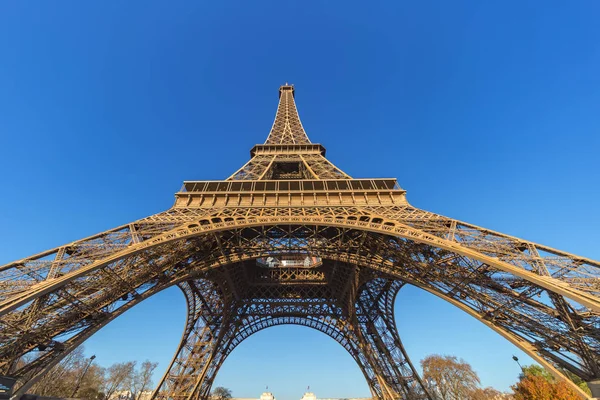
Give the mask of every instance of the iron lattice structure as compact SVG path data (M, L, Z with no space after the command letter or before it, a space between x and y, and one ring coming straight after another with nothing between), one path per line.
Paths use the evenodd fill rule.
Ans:
M177 284L187 298L187 320L179 348L153 395L155 399L205 399L221 364L238 344L257 331L279 324L296 324L312 327L332 337L350 353L362 371L375 399L430 399L402 344L395 325L393 308L395 296L405 283L415 285L453 304L503 336L561 378L565 369L590 382L600 379L600 263L412 207L395 179L353 179L326 159L324 146L310 142L300 122L294 99L294 87L286 84L279 89L279 103L274 124L265 143L252 148L250 161L224 181L185 181L171 209L87 238L0 267L0 373L19 377L17 395L21 394L68 353L122 313L161 290Z

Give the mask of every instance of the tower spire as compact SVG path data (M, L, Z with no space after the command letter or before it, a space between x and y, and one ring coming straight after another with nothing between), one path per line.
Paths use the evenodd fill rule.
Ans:
M286 83L279 88L279 103L275 119L271 130L265 144L309 144L311 143L301 123L295 103L294 99L295 87Z
M319 144L313 144L308 138L301 124L296 107L294 97L294 86L286 83L279 88L279 103L274 123L269 135L264 144L254 146L251 151L251 159L226 180L280 180L319 179L351 179L350 177L325 158L325 148Z

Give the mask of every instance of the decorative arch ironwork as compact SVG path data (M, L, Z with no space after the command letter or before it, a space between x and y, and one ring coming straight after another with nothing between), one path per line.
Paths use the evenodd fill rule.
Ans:
M268 141L251 149L251 160L225 181L185 182L172 209L0 267L0 372L18 377L21 394L45 371L113 318L168 286L179 285L187 296L188 319L178 354L197 355L185 346L190 337L204 345L204 379L192 374L170 398L205 398L220 364L233 344L261 322L298 318L308 324L321 311L309 302L325 299L341 310L345 338L356 348L367 346L372 352L352 350L375 396L383 399L428 397L403 349L388 307L394 290L377 288L377 284L396 285L405 282L423 288L465 311L521 348L561 379L566 379L562 371L567 370L592 383L592 392L600 391L600 268L599 262L415 208L394 179L353 179L326 159L324 147L309 141L297 115L293 85L280 87L280 104ZM302 316L275 312L252 323L245 311L286 300L314 314ZM270 269L256 262L272 256L290 260L300 257L315 258L308 266ZM379 290L382 297L375 301L369 295ZM24 364L22 356L35 354Z

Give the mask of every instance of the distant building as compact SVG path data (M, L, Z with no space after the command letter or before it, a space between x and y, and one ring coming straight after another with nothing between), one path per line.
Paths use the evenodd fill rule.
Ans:
M149 390L141 392L134 396L131 391L126 390L124 391L116 391L110 396L109 400L150 400L153 391Z
M307 392L302 396L301 400L374 400L371 398L317 398L313 392ZM276 400L272 392L264 392L259 399L255 398L248 398L234 397L229 400Z
M317 400L316 395L312 392L305 392L301 400Z
M263 392L260 397L260 400L275 400L275 398L271 392Z

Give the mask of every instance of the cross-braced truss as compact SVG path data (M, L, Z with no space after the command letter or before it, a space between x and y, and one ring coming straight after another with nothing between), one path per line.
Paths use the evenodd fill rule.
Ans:
M268 327L284 324L295 324L311 327L325 333L341 344L357 362L377 397L425 399L427 395L401 344L394 322L392 301L402 284L398 281L370 276L359 277L359 269L351 265L335 262L325 264L316 271L303 268L290 268L282 274L289 276L285 280L288 284L282 284L281 274L274 278L254 265L234 265L214 269L203 278L181 283L190 311L187 327L176 355L158 387L155 398L164 399L207 397L213 380L221 364L236 346L249 336ZM221 289L212 282L221 282Z
M396 293L405 283L416 285L454 304L515 344L562 379L565 369L592 383L600 379L600 263L412 207L394 179L352 179L327 160L323 146L310 143L297 116L292 85L280 87L280 102L273 128L265 144L253 147L250 161L225 181L185 182L171 210L0 267L0 372L19 378L17 394L23 394L36 380L82 342L126 310L167 287L179 285L187 300L188 316L180 346L153 396L158 399L205 399L222 362L241 341L264 328L281 324L299 324L322 331L341 344L357 362L376 399L417 399L430 397L402 346L393 317L393 304Z

